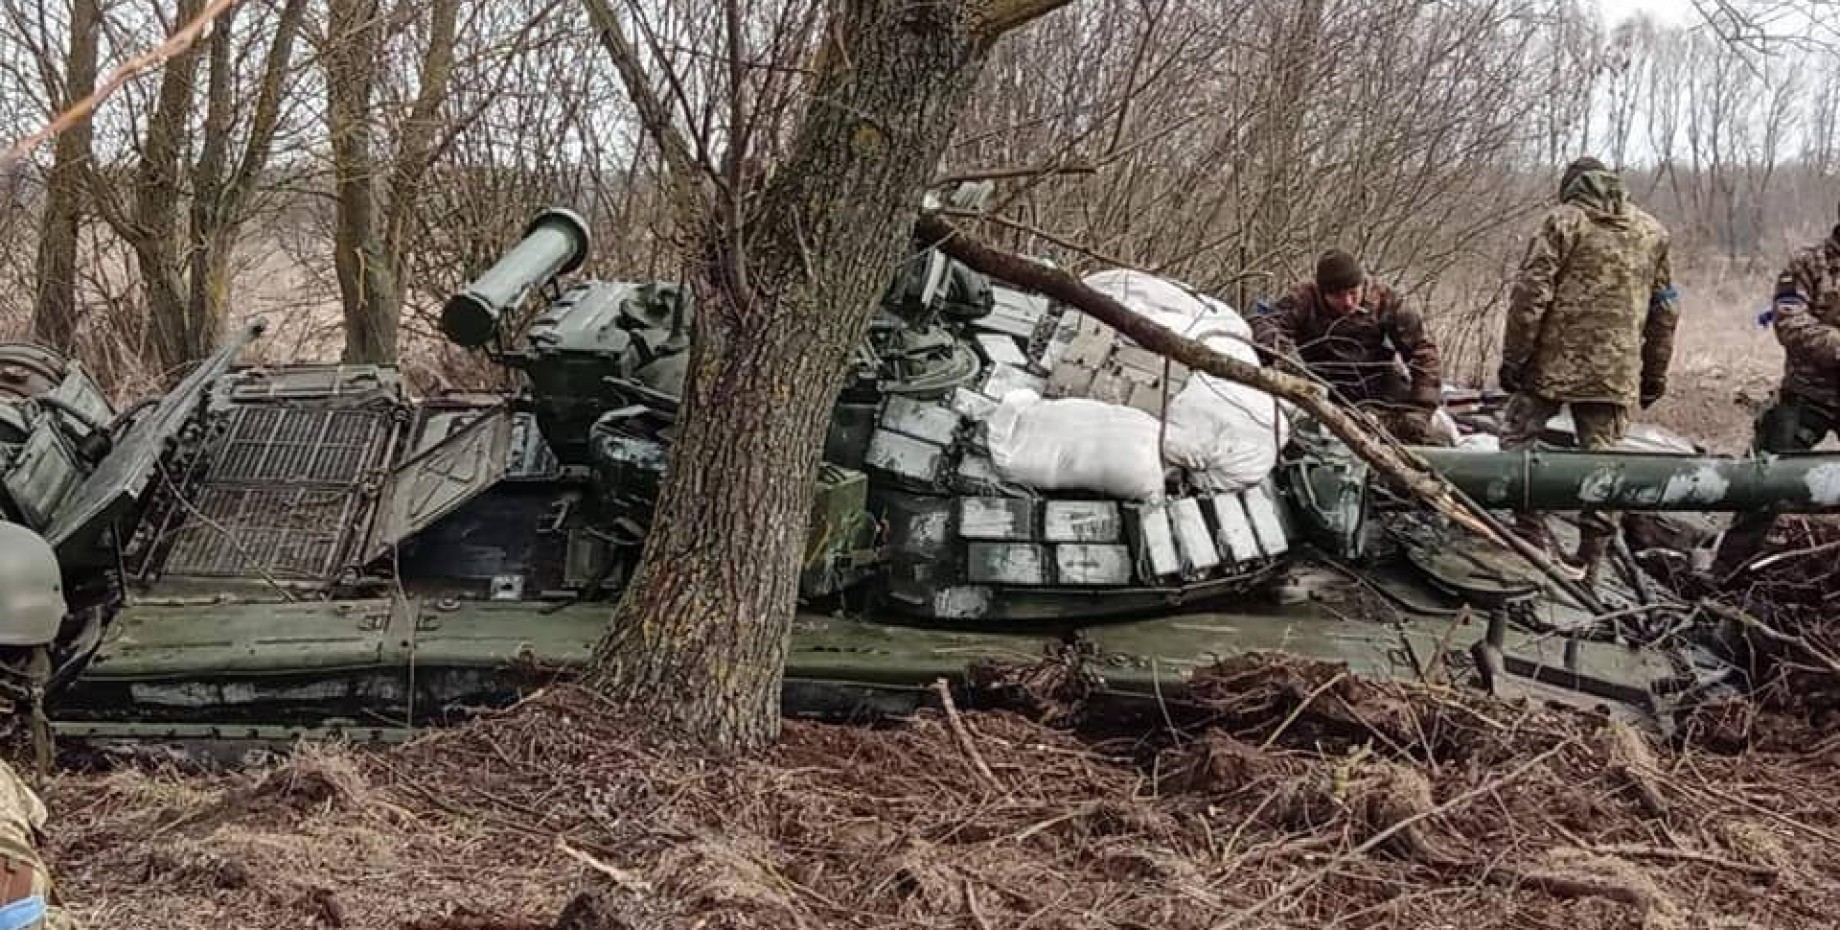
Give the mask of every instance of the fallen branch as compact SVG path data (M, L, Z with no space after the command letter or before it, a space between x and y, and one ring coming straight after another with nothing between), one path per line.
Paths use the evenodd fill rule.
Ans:
M991 925L982 912L971 878L965 878L963 882L963 890L968 909L978 930L992 930Z
M1775 564L1840 551L1840 539L1797 550L1781 552L1766 556L1743 566L1734 574L1759 572Z
M1188 338L1135 313L1115 299L1084 284L1069 273L988 246L967 236L940 214L924 214L915 222L918 235L974 270L1058 300L1106 324L1142 348L1201 372L1255 388L1296 405L1348 445L1352 452L1407 493L1454 522L1522 556L1593 613L1603 610L1594 597L1535 547L1508 531L1498 520L1408 450L1366 428L1328 398L1326 389L1305 379L1217 353L1200 341Z
M1791 828L1808 834L1836 848L1840 848L1840 835L1808 823L1805 818L1788 815L1743 797L1703 784L1685 785L1677 780L1668 779L1676 788L1705 795L1737 805Z
M1747 629L1755 631L1766 639L1781 645L1790 646L1798 650L1807 658L1819 664L1828 673L1840 676L1840 660L1809 642L1805 638L1784 633L1774 628L1746 612L1711 600L1701 600L1700 606L1721 618L1738 624Z
M1649 773L1658 772L1659 766L1641 736L1630 726L1621 722L1612 722L1602 733L1601 742L1609 761L1608 766L1611 772L1626 782L1636 793L1644 808L1655 817L1665 819L1669 810L1668 802Z
M1297 707L1293 709L1273 732L1259 745L1258 750L1268 750L1278 739L1317 698L1347 677L1346 670L1337 673L1312 691Z
M1585 847L1590 851L1598 854L1634 858L1649 858L1691 862L1708 865L1744 873L1763 878L1773 878L1779 874L1779 870L1773 867L1740 862L1711 854L1690 850L1676 849L1634 844L1617 844L1619 845Z
M1525 871L1499 866L1488 873L1487 880L1503 885L1523 885L1536 888L1563 899L1598 897L1646 910L1655 906L1655 899L1646 889L1618 882L1605 877L1564 875L1535 871Z
M957 709L946 680L941 678L935 680L933 687L941 701L949 727L963 750L981 777L995 790L1001 792L1005 790L977 749Z
M622 888L637 893L648 893L652 890L650 883L628 871L609 864L567 843L561 836L557 836L555 843L558 850L606 877Z

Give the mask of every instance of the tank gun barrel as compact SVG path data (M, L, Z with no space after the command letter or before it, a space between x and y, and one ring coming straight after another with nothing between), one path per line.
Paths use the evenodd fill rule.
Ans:
M1537 510L1576 510L1585 506L1624 511L1701 511L1724 512L1769 509L1785 512L1816 512L1840 508L1840 454L1805 453L1743 457L1682 455L1659 453L1599 452L1535 450L1488 451L1417 447L1413 449L1432 467L1485 507Z
M586 222L572 210L553 208L541 212L528 226L522 239L464 290L449 297L443 308L440 327L455 344L468 348L484 345L498 328L505 312L518 306L532 291L582 266L592 242Z

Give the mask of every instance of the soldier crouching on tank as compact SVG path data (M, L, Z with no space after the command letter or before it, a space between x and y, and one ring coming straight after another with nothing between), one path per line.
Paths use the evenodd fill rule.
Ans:
M38 535L23 527L0 521L0 694L13 701L16 711L30 716L41 767L49 766L49 737L41 703L50 668L49 650L67 611L55 552ZM78 925L56 901L48 870L37 850L47 814L43 803L8 764L0 760L0 930L73 930Z
M1267 313L1253 317L1252 328L1265 363L1300 359L1312 376L1328 384L1336 401L1366 409L1400 442L1421 445L1450 445L1453 438L1435 428L1433 418L1441 399L1441 363L1439 351L1418 310L1381 282L1370 280L1353 255L1337 250L1320 256L1313 281L1300 282Z
M1632 404L1647 408L1664 394L1678 314L1676 293L1672 285L1668 232L1657 220L1628 201L1621 177L1593 158L1581 158L1564 169L1559 204L1548 210L1528 248L1513 289L1506 320L1499 380L1509 397L1501 443L1504 449L1531 446L1548 420L1569 405L1579 446L1588 452L1611 449L1625 438ZM1572 564L1592 583L1617 530L1617 514L1587 510L1580 513L1580 544ZM1551 545L1539 514L1523 511L1516 514L1516 530L1537 544Z
M1784 375L1771 405L1757 417L1752 445L1755 452L1780 453L1810 451L1830 433L1840 431L1840 225L1836 225L1824 241L1796 252L1775 282L1770 314L1774 331L1785 352ZM1776 513L1766 510L1738 514L1720 542L1712 568L1717 577L1726 578L1758 554L1774 525Z

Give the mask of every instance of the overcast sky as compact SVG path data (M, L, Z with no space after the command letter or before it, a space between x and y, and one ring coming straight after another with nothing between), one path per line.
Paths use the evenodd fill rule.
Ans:
M1596 0L1609 23L1614 24L1642 12L1649 12L1659 21L1676 25L1694 21L1697 16L1692 0Z

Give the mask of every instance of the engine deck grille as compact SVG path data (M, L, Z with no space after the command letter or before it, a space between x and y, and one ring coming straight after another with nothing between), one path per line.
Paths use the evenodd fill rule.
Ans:
M172 545L164 566L167 574L220 577L269 575L279 579L323 579L335 572L345 537L356 520L359 495L352 490L299 487L240 487L209 485L194 503L198 513L188 514L184 524L171 532Z
M188 503L171 509L160 532L165 551L161 572L167 576L236 577L326 581L338 570L370 502L363 489L372 474L387 465L390 418L389 409L319 409L252 404L238 405L230 412L228 427L209 458L208 472Z
M383 452L382 443L388 425L387 414L372 410L305 410L253 405L237 410L213 464L210 479L213 484L240 482L358 483Z

